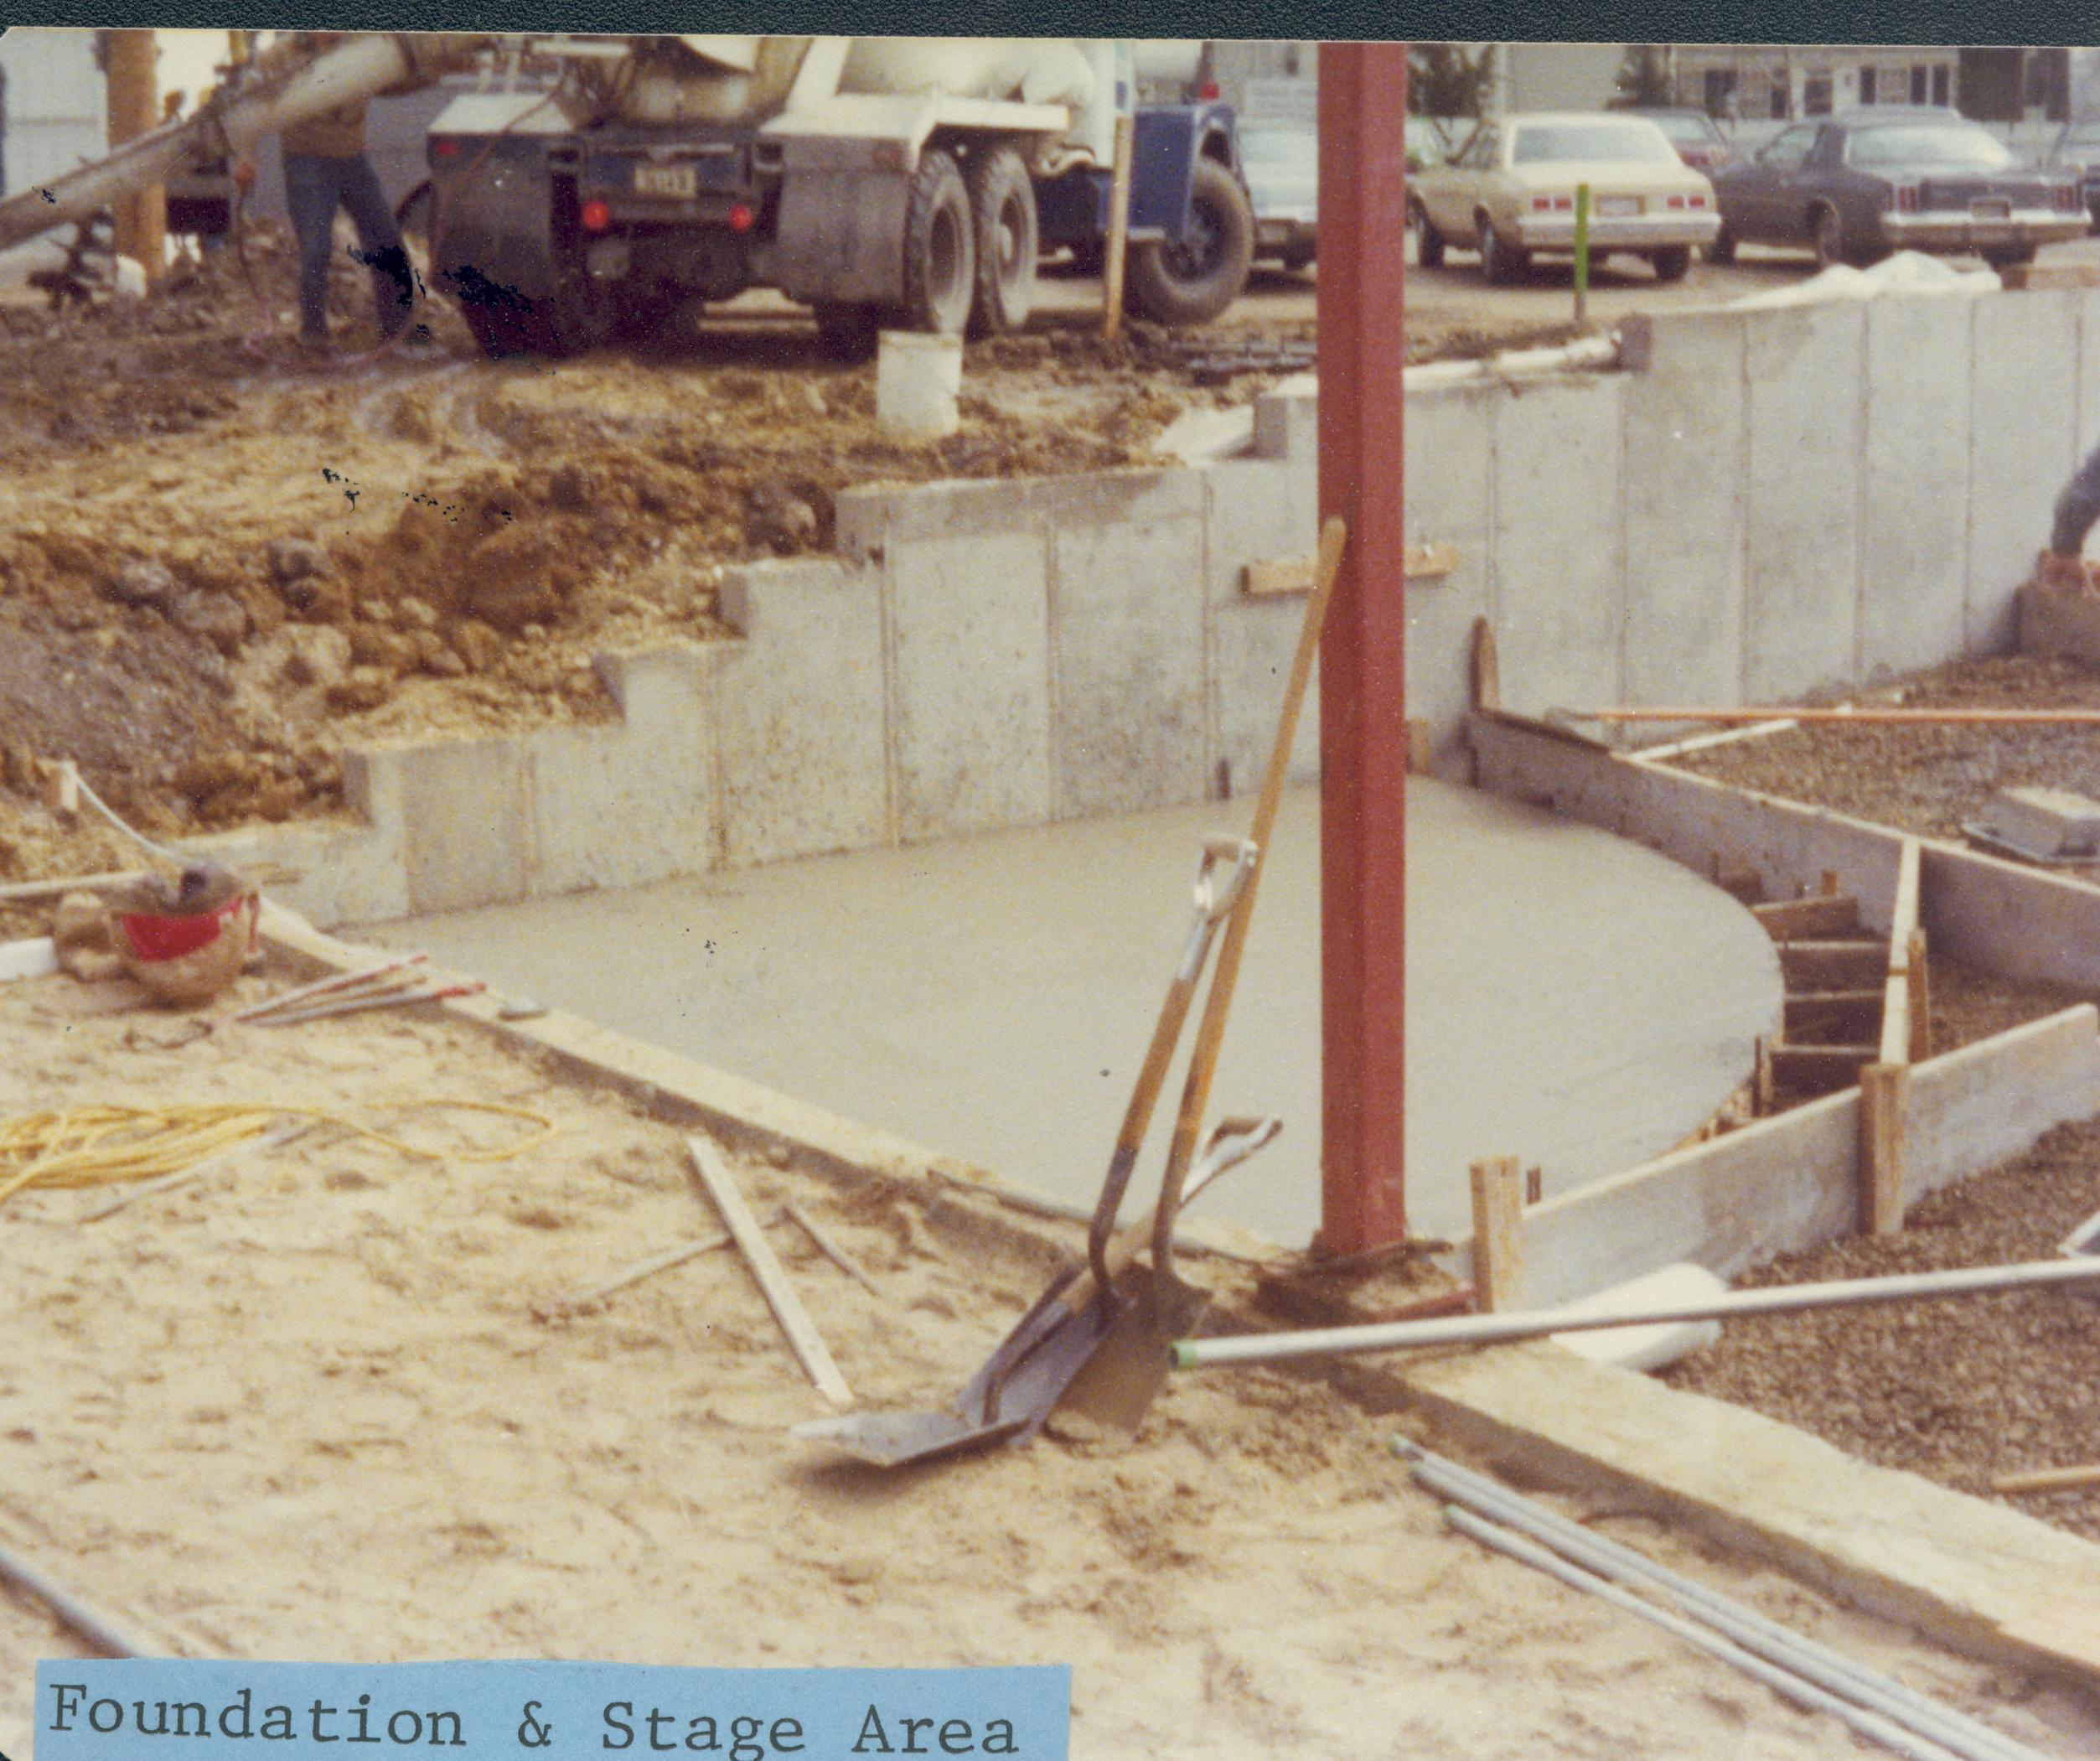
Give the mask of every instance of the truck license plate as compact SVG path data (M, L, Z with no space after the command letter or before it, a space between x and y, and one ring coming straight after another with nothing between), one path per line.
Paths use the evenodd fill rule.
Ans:
M1638 196L1601 197L1596 205L1596 211L1601 217L1618 217L1637 216L1642 211L1642 203Z
M1980 199L1972 203L1971 211L1973 217L1979 219L2005 220L2010 217L2010 202L2006 199Z
M634 189L637 195L671 199L691 199L698 193L696 168L690 165L637 165L634 168Z

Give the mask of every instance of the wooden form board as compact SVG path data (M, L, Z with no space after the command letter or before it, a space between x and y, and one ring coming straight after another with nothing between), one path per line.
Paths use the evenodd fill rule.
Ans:
M719 1149L706 1137L688 1137L695 1171L747 1261L789 1344L813 1384L832 1406L842 1409L852 1406L854 1397L750 1209Z
M1525 1195L1521 1163L1515 1158L1501 1158L1472 1164L1470 1171L1473 1224L1473 1278L1479 1308L1487 1313L1513 1312L1523 1307L1523 1220Z
M1242 591L1251 597L1269 597L1304 593L1311 590L1315 560L1310 553L1301 556L1255 561L1245 565ZM1406 546L1405 571L1409 582L1443 579L1456 569L1461 557L1457 546L1446 542Z
M1859 1156L1859 1228L1864 1234L1891 1235L1902 1228L1906 1198L1906 1153L1915 992L1911 966L1914 955L1922 959L1921 932L1917 930L1921 905L1921 847L1915 837L1902 841L1891 909L1887 977L1885 983L1877 1059L1861 1067Z

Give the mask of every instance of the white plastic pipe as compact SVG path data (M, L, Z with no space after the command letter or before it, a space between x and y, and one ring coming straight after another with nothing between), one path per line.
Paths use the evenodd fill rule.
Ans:
M1651 1589L1669 1598L1684 1615L1705 1624L1766 1660L1937 1742L1971 1761L2046 1761L2037 1751L1797 1633L1634 1551L1580 1525L1479 1474L1397 1437L1391 1445L1425 1487L1522 1533L1589 1571L1630 1587Z
M2100 1283L2100 1258L2035 1262L1734 1292L1708 1302L1647 1305L1591 1311L1565 1309L1483 1315L1177 1342L1172 1348L1175 1367L1186 1368L1421 1347L1504 1343L1565 1332L1655 1323L1739 1317L2058 1286Z
M1795 1704L1834 1717L1853 1730L1914 1761L1961 1761L1953 1750L1916 1734L1875 1713L1865 1711L1754 1655L1712 1631L1659 1608L1598 1576L1575 1567L1519 1534L1453 1506L1443 1512L1447 1523L1488 1546L1665 1629L1697 1648L1725 1661Z

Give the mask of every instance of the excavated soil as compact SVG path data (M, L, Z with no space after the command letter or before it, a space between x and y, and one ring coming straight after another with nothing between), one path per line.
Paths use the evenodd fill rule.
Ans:
M874 422L874 368L824 360L808 323L782 312L659 338L646 350L564 362L488 362L441 303L409 346L379 350L362 272L344 262L336 278L339 355L314 361L288 342L289 263L283 240L261 229L141 303L0 310L0 839L11 837L38 759L74 758L94 786L150 831L195 830L327 811L339 801L344 744L609 716L591 653L718 636L714 593L727 564L828 546L836 493L857 484L1078 472L1151 463L1153 439L1188 407L1249 397L1263 379L1199 391L1141 328L1111 343L1076 329L1015 337L970 350L959 433L927 445L892 442ZM0 883L18 872L0 847Z
M1838 726L1823 723L1717 745L1670 761L1678 766L1734 785L1824 807L1922 835L1955 839L1997 790L2037 784L2100 796L2100 728L1943 726ZM2012 655L1953 663L1855 697L1854 702L1913 707L2100 708L2100 676L2069 659ZM2079 865L2063 872L2100 873L2100 865Z
M2100 1461L2100 1301L2046 1291L1731 1321L1720 1340L1663 1374L1672 1385L1748 1405L1878 1464L1915 1472L1960 1490L1989 1497L1993 1475ZM2059 1241L2100 1208L2100 1119L2058 1127L2020 1158L1919 1202L1897 1235L1853 1238L1782 1261L1740 1281L1744 1287L1763 1287L2054 1258ZM2000 1497L2040 1518L2100 1541L2100 1487Z
M367 1659L525 1655L714 1665L1070 1662L1078 1755L1421 1754L1825 1757L1844 1735L1663 1634L1455 1537L1381 1447L1390 1422L1316 1380L1257 1370L1173 1379L1130 1444L1062 1420L1034 1446L890 1475L842 1464L784 1433L822 1411L737 1258L716 1251L552 1322L534 1309L717 1224L691 1183L684 1137L618 1098L572 1084L461 1022L365 1016L282 1029L225 1026L204 1038L107 988L53 979L0 985L0 1114L93 1103L266 1102L390 1125L432 1151L515 1141L520 1121L387 1108L450 1095L536 1108L559 1134L509 1163L422 1162L328 1128L89 1224L99 1192L28 1191L0 1207L0 1277L12 1297L0 1343L0 1539L153 1641L190 1655ZM952 1194L934 1210L903 1186L737 1158L734 1172L762 1220L795 1199L874 1276L879 1294L847 1279L784 1223L767 1230L851 1386L872 1406L944 1400L1047 1277L1045 1251L992 1226L984 1200ZM2032 1680L1953 1658L1637 1517L1577 1510L1634 1545L2032 1743L2091 1753L2089 1717ZM0 1594L0 1748L24 1753L34 1660L80 1650L35 1602Z

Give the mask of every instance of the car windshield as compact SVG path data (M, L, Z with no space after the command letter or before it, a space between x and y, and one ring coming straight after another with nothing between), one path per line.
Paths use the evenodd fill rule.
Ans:
M1713 138L1711 127L1704 117L1687 113L1663 113L1651 118L1671 142L1685 144L1706 144Z
M1600 121L1527 124L1518 127L1513 153L1513 163L1607 160L1656 163L1675 161L1674 149L1650 124Z
M1885 167L1911 164L1957 164L1996 169L2016 163L2012 152L1984 130L1973 127L1924 124L1873 127L1854 133L1849 142L1848 160L1854 167Z

